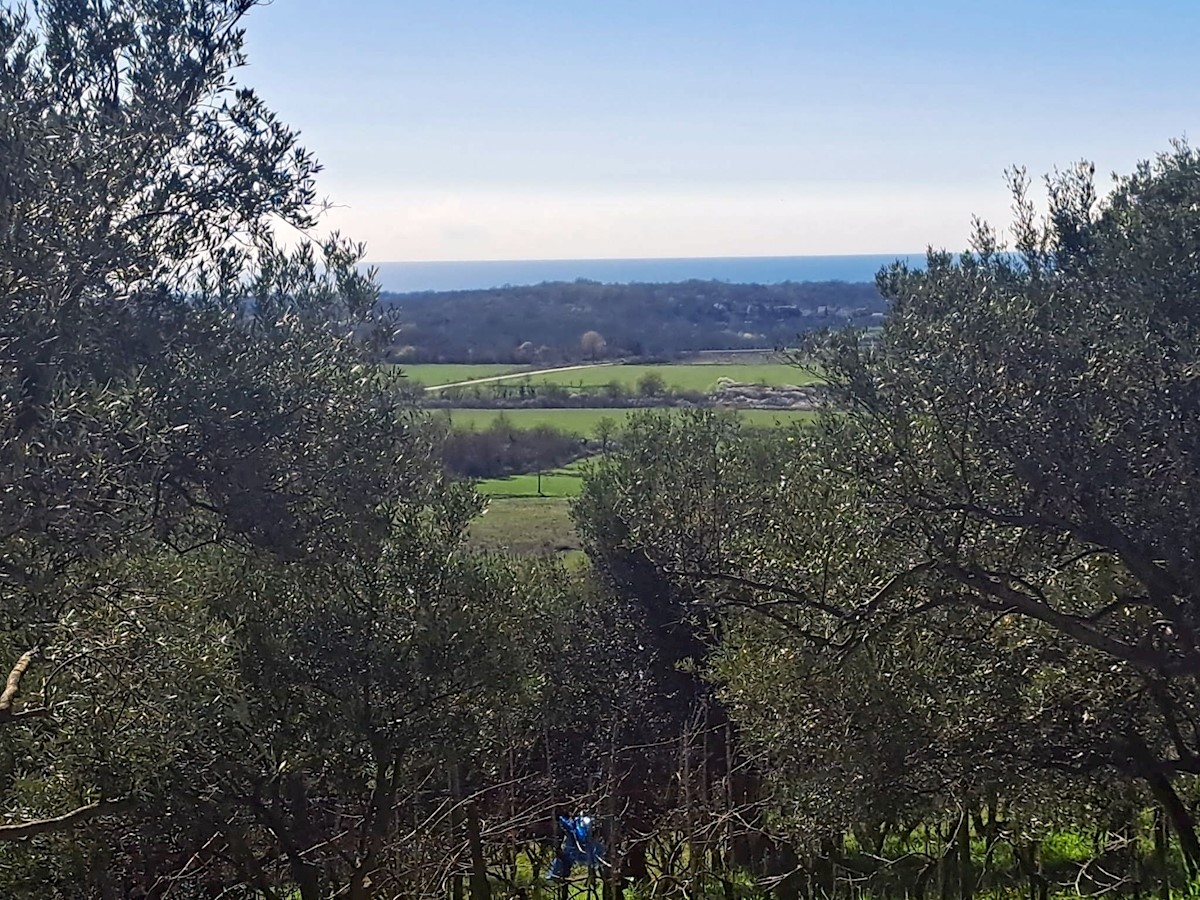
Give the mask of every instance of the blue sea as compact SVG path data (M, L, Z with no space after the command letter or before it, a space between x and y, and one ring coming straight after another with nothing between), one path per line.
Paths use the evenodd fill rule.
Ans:
M550 281L570 281L584 279L607 283L663 283L695 279L745 283L773 284L788 281L829 281L870 282L880 268L898 259L904 259L915 265L924 263L924 253L900 253L889 255L857 255L703 258L677 258L422 262L375 262L382 288L390 292L449 291L537 284Z

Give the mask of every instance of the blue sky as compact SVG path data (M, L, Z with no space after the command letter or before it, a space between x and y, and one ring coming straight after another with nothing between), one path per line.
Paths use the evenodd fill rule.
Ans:
M241 74L303 137L325 166L319 187L336 205L328 224L367 243L373 260L718 256L904 252L932 245L963 248L972 214L1007 221L1003 168L1018 162L1037 175L1086 156L1104 173L1127 170L1178 136L1200 134L1200 72L1195 68L1194 39L1200 32L1200 0L1027 0L780 2L513 0L494 2L366 0L276 0L247 18L250 65Z

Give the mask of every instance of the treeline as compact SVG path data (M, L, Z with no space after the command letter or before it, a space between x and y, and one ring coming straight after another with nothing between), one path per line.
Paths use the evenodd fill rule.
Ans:
M388 357L397 362L528 362L551 365L585 359L611 357L668 357L685 351L790 346L799 333L844 325L877 326L886 307L873 283L817 282L753 285L708 281L691 281L673 284L602 284L591 280L486 290L382 295L384 304L398 315L400 324ZM590 331L603 339L600 344L582 338Z
M415 397L419 396L423 407L433 409L484 408L495 409L544 408L604 408L734 406L749 408L815 408L820 405L826 392L820 385L786 386L719 384L709 391L689 389L669 384L656 370L643 373L632 386L618 379L596 385L566 385L555 383L538 383L526 378L458 386L417 394L410 383L401 383Z
M554 382L538 383L529 378L516 378L494 382L441 388L422 397L422 405L428 408L509 408L532 407L552 408L577 407L625 407L648 403L656 405L669 405L673 402L701 403L707 396L703 391L687 390L669 385L661 374L652 370L642 374L632 386L617 378L601 385L571 386Z
M501 414L485 428L452 428L448 422L438 444L445 473L457 478L483 479L548 470L563 466L596 450L584 438L544 425L524 429L516 427ZM435 417L434 422L438 423L441 417Z

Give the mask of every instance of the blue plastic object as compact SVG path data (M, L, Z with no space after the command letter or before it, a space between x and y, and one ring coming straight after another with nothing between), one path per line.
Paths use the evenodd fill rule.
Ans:
M593 818L585 815L571 817L559 816L558 820L564 834L559 850L549 870L548 877L552 879L564 879L569 877L575 865L583 865L592 870L604 863L604 847L593 833Z

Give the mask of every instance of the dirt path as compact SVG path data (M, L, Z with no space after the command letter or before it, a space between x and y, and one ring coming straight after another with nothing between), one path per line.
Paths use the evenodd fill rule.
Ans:
M451 383L425 387L426 392L439 391L448 388L469 386L481 384L522 378L530 376L594 368L609 367L620 364L617 362L607 362L603 363L584 364L536 370L527 370Z

